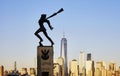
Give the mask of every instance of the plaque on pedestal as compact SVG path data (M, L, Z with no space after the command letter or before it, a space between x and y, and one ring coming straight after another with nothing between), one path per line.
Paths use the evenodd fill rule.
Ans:
M37 76L53 76L53 47L51 46L38 46L37 49Z

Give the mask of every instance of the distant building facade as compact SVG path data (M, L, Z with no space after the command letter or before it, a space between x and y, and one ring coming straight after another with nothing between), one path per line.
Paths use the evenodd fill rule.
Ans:
M35 68L30 68L29 71L29 75L32 76L36 76L36 73Z
M75 59L71 61L69 67L70 72L69 70L70 75L68 76L78 76L80 74L78 73L79 69L77 59L76 61Z
M94 62L91 58L91 53L88 53L87 55L86 68L86 76L94 76L95 70L94 66Z
M27 68L22 68L21 72L21 76L23 76L28 75Z
M116 64L111 62L109 65L109 69L107 71L107 75L110 75L115 76L116 70Z
M58 63L54 63L54 66L53 73L54 71L53 76L62 76L60 72L61 70L59 69L61 69L59 64Z
M95 72L94 67L94 61L90 60L88 61L86 61L86 76L94 76L94 70Z
M65 66L64 68L65 64L64 66L64 61L63 57L58 57L57 62L58 64L59 62L60 68L60 74L61 76L65 76Z
M96 62L95 75L96 76L106 76L106 65L104 61L100 61L102 62Z
M4 69L3 65L0 65L0 76L4 76Z
M80 52L79 61L79 76L85 76L85 59L84 52L82 51Z

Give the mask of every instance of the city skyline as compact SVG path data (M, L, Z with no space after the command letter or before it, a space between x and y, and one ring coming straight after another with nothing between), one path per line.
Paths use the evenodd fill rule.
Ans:
M82 60L86 62L82 64L86 65L84 67L83 65L82 71L83 72L79 73L80 69L79 70L80 66L78 63L79 63L79 60L73 59L69 62L69 67L68 74L71 76L80 76L78 75L83 76L119 76L120 74L120 64L119 66L115 65L118 63L113 62L109 62L109 64L105 64L107 63L105 61L101 61L101 60L95 62L91 57L92 55L91 53L87 53L87 55L86 60ZM4 70L4 66L0 65L0 75L3 76L4 73L5 76L8 75L16 75L14 74L19 75L17 74L22 75L31 75L29 76L34 75L36 75L36 69L32 67L33 68L29 67L30 68L22 67L22 68L18 70L16 67L16 62L14 63L15 65L14 71L13 69L10 70L6 69L8 70ZM64 70L66 70L62 67L64 67L64 59L62 57L58 57L56 61L54 63L54 68L53 70L54 76L58 76L59 75L64 76ZM80 53L80 57L82 55L82 57L86 57L83 55L84 52L81 51Z
M64 12L50 19L51 23L51 25L55 28L51 31L47 30L47 31L52 39L55 43L54 48L54 59L56 59L60 54L60 41L63 35L63 30L64 30L68 43L68 62L72 59L77 59L81 50L85 51L87 53L92 53L92 55L95 61L100 60L104 60L108 62L112 60L120 65L120 61L119 60L120 56L119 54L120 46L119 48L120 42L120 25L120 14L119 16L120 10L120 4L119 6L120 1L119 0L113 1L105 0L95 1L97 0L85 1L78 0L74 1L63 1L65 0L58 1L54 0L50 1L34 1L30 0L22 1L11 0L9 1L5 0L1 0L0 3L0 11L1 9L0 18L0 49L0 65L4 65L6 67L10 69L14 66L13 64L15 60L18 64L19 62L18 67L25 67L23 66L30 67L34 67L34 60L36 57L36 52L38 44L38 40L34 35L35 30L37 30L38 26L38 18L39 20L41 14L43 13L47 14L47 17L56 11L61 8L64 8ZM44 43L47 45L49 44L47 40L44 36L42 36L45 41Z

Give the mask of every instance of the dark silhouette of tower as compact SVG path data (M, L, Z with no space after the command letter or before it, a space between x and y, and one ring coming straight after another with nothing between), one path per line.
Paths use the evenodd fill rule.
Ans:
M17 69L16 64L16 60L14 63L14 71L18 70Z
M61 41L61 50L60 55L64 60L64 72L65 74L63 75L68 76L68 72L67 59L67 39L63 36L62 40Z

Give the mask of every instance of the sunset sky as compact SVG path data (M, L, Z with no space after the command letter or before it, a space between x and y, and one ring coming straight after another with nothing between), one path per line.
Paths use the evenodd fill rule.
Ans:
M5 65L3 66L7 69L13 69L13 65L14 61L17 61L18 68L27 67L34 67L34 64L37 53L37 48L39 40L38 38L34 36L34 32L39 28L38 21L41 15L41 14L45 13L48 16L56 12L61 8L65 9L64 10L63 12L54 17L50 19L51 25L55 28L51 31L49 28L46 23L45 26L49 35L55 43L54 48L54 58L56 59L60 54L60 46L61 38L63 37L63 33L65 33L65 37L67 38L68 50L68 59L70 60L74 59L78 59L80 51L84 51L87 55L87 53L92 53L92 57L94 61L99 61L103 60L107 62L113 61L119 65L120 65L120 0L0 0L0 65ZM39 34L42 35L42 36L44 40L43 44L49 45L50 43L49 42L42 33Z

